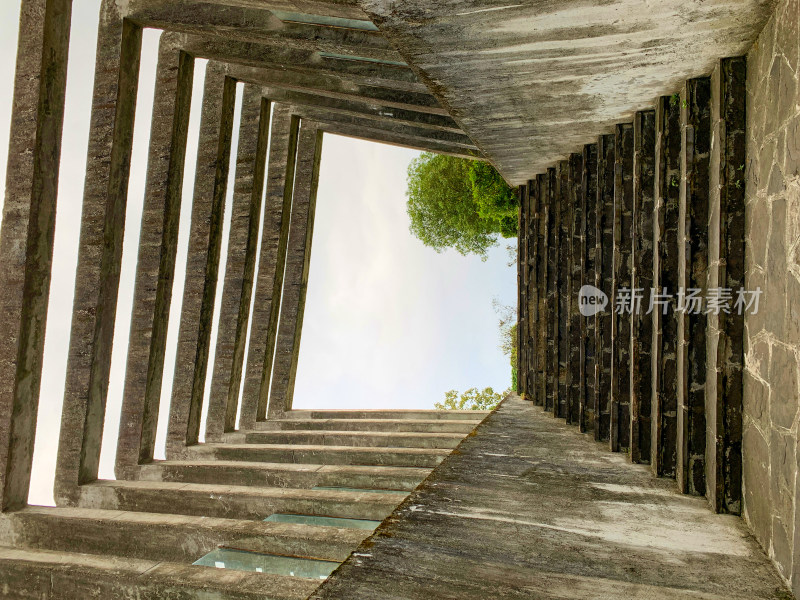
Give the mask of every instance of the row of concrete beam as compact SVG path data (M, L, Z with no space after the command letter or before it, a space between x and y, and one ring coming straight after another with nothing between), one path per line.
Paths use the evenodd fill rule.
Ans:
M519 389L523 396L610 445L612 451L627 452L634 463L649 463L656 475L676 478L681 492L707 496L717 512L741 512L742 379L744 316L734 304L744 284L745 124L745 58L722 59L710 77L688 80L678 94L659 98L654 109L636 112L632 123L624 123L520 188L518 365ZM607 296L608 304L594 315L590 301L580 305L581 298L594 297L599 304L604 297L583 286L594 286ZM685 300L692 292L706 299L700 308ZM729 303L707 300L727 293L731 289Z

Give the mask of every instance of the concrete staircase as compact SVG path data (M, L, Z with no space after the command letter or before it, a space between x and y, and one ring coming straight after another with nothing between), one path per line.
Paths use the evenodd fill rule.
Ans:
M283 419L257 423L257 429L226 434L223 442L189 447L179 457L142 465L125 480L99 481L81 487L76 506L27 508L0 516L0 596L19 598L210 598L298 600L307 598L326 576L303 569L308 565L332 571L419 485L486 416L486 411L299 411L289 411ZM232 556L258 564L268 554L260 572L247 571L227 560ZM221 549L228 559L211 558L216 567L191 564Z

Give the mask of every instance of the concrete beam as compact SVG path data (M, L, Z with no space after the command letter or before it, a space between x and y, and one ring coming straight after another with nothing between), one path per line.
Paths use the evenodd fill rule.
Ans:
M56 475L56 501L61 504L74 501L78 486L97 479L110 369L126 210L141 48L141 28L131 23L122 21L114 0L104 0L101 8L93 102L90 130L71 332Z
M705 495L705 462L706 440L705 398L706 368L706 331L708 318L702 305L697 313L685 298L695 289L701 298L707 293L708 250L709 179L711 130L710 106L711 86L709 77L688 80L681 92L681 180L679 204L678 245L679 250L678 287L685 292L684 302L678 313L677 378L678 382L677 449L678 456L676 478L681 492L699 495Z
M263 195L271 112L270 101L263 99L260 88L245 84L242 101L232 206L227 249L227 260L220 304L214 365L209 396L206 426L206 441L219 441L223 433L235 430L254 278Z
M719 288L737 291L744 286L745 238L746 86L746 57L723 59L712 74L711 103L712 139L710 163L709 208L710 212L708 289ZM709 313L707 345L708 374L706 394L707 442L706 491L712 506L717 512L741 514L742 484L742 434L744 335L744 315L733 309L729 313L722 311Z
M252 429L257 421L263 421L266 417L279 316L281 292L283 288L295 176L297 149L300 120L289 105L277 104L274 109L267 176L267 186L259 265L250 335L250 342L244 378L240 422L241 429Z
M210 62L207 67L203 99L186 271L167 439L167 455L171 456L187 445L197 444L198 440L206 379L220 256L222 224L227 187L236 94L236 81L226 77L219 65Z
M583 247L583 259L585 263L582 285L589 285L600 288L598 265L598 234L597 169L598 164L597 151L597 144L588 144L583 148L583 173L581 190L585 209L585 233ZM598 359L596 334L598 315L584 317L585 324L583 342L583 348L585 383L585 396L584 409L579 424L581 431L594 433L598 404Z
M557 399L553 412L554 416L567 419L569 415L567 375L569 369L570 331L570 308L571 278L569 257L571 248L571 217L573 208L570 202L569 169L569 161L560 161L557 165L555 171L555 193L557 197L560 212L559 221L558 258L557 292L558 310L557 333L558 378Z
M279 10L352 19L363 20L370 19L356 3L349 0L203 0L208 4L226 9L233 7ZM153 0L154 4L159 3L171 4L174 0Z
M539 188L535 181L531 180L526 184L528 204L527 244L526 251L527 256L526 265L528 283L527 288L527 311L528 319L526 331L527 338L526 345L527 398L535 404L539 401L538 395L537 360L538 334L538 322L540 317L538 311L539 298L538 273L538 236L541 211Z
M659 294L666 294L667 304L653 311L654 348L652 357L653 405L651 410L652 424L651 462L655 475L665 477L675 477L677 454L677 355L678 323L676 296L678 289L678 226L679 216L681 131L680 126L680 100L677 95L673 97L664 96L659 99L656 106L656 133L654 186L655 194L653 242L654 252L653 275L653 287Z
M297 162L297 173L292 204L292 212L286 261L286 272L281 303L280 321L276 343L275 358L268 410L269 418L276 418L291 409L298 361L309 272L310 260L323 134L314 121L303 121L298 139Z
M569 229L568 251L569 255L567 275L570 279L568 300L569 338L569 360L567 376L568 401L567 406L567 423L581 425L585 408L585 368L583 340L584 336L585 318L580 314L578 297L582 284L584 267L584 256L583 247L585 232L585 198L582 190L583 178L583 154L572 153L569 160L569 202L572 208Z
M0 511L12 510L27 505L40 388L52 260L71 18L71 0L22 0L20 23L3 216L0 234L0 255L3 265L0 275L0 316L3 332L0 338Z
M124 479L126 470L153 459L160 403L169 318L175 269L184 170L193 84L194 59L180 50L180 35L166 33L161 37L157 70L147 174L138 253L122 408L116 458L116 476Z
M652 359L653 329L652 315L648 314L653 284L653 226L655 155L655 110L637 112L634 118L633 207L632 272L631 277L632 289L640 289L643 297L641 307L631 315L631 409L630 452L632 463L649 463L651 454Z
M535 267L537 271L537 297L538 301L536 326L537 330L536 363L537 390L534 404L545 407L548 385L548 374L549 368L547 358L548 323L550 318L548 292L548 245L550 208L545 174L539 174L533 184L538 198L538 206L539 224L537 232L537 258Z
M624 290L628 290L629 298L631 291L631 275L633 216L633 124L622 124L616 126L615 143L614 213L614 267L611 299L617 305L611 306L614 353L611 370L610 447L612 451L627 451L630 447L630 364L632 302L621 308L618 302L624 297Z
M516 373L516 382L515 389L524 399L527 389L527 375L524 371L527 337L524 332L527 328L527 271L526 267L527 257L527 238L526 215L527 191L524 186L518 186L516 191L518 206L517 268L517 314L516 345L517 349L515 369Z
M554 168L549 168L545 177L545 184L549 209L548 222L547 255L547 307L548 311L547 334L547 348L548 360L547 385L545 410L553 412L558 402L559 365L558 360L558 327L559 303L558 299L559 263L559 250L561 210L559 199L556 193L556 172Z
M447 116L447 110L440 105L434 96L426 92L401 90L357 83L337 75L284 70L273 68L261 68L230 64L227 73L238 80L290 91L312 93L342 100L357 100L377 105Z
M614 183L615 161L615 135L599 136L598 143L597 190L598 232L597 263L599 287L609 298L609 304L605 311L598 313L596 336L596 342L599 363L598 410L596 417L595 439L599 441L608 441L610 436L611 406L610 401L612 386L612 366L614 351L612 331L614 259Z

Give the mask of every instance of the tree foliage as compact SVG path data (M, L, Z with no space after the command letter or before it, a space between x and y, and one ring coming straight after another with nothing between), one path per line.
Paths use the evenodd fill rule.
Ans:
M463 255L477 254L485 259L489 248L496 244L499 235L506 237L515 237L517 233L517 200L514 193L491 164L431 153L424 153L409 165L408 174L407 211L411 221L410 231L426 245L440 252L447 248L453 248Z
M444 403L434 403L437 410L493 410L499 403L502 399L503 395L495 392L490 386L481 391L476 388L471 388L461 394L454 390L446 391Z

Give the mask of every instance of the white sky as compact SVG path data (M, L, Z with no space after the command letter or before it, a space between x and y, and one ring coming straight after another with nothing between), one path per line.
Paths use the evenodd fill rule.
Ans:
M309 287L294 404L296 408L432 408L447 390L491 386L500 392L510 386L510 365L499 349L499 333L491 299L510 305L516 304L516 268L507 266L505 242L493 249L487 262L450 251L439 255L410 236L405 208L406 170L416 151L328 135L324 139ZM30 502L51 505L53 481L69 338L94 67L99 0L81 0L74 5L51 297ZM113 478L113 463L123 386L139 224L142 206L157 51L158 32L145 32L117 323L100 476ZM7 149L19 16L19 0L8 0L0 4L0 145ZM198 102L205 61L197 61L185 179L177 273L183 273L199 119ZM157 454L162 453L175 353L167 353ZM174 349L179 312L175 307L182 297L182 277L176 277L169 333L169 347ZM6 161L0 157L0 181L5 181Z

